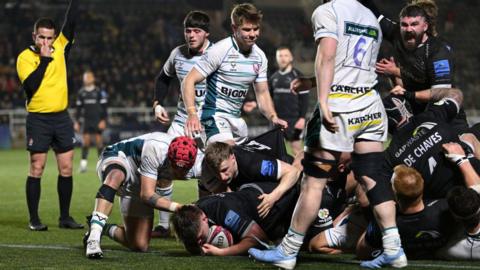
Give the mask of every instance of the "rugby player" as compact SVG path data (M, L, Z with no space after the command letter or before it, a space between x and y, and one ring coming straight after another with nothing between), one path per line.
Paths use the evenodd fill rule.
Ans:
M88 163L87 160L91 140L90 135L94 134L98 156L100 155L103 148L103 142L102 133L106 127L107 117L107 110L108 98L106 92L95 85L95 77L92 71L86 71L83 75L83 86L79 91L77 95L76 106L76 112L74 125L74 129L76 132L80 132L80 118L83 118L83 126L82 137L83 141L82 150L82 154L79 171L82 173L86 172Z
M176 77L181 84L186 75L200 58L212 44L208 39L209 35L210 18L206 13L199 11L191 11L186 16L183 22L185 43L173 49L157 77L155 82L154 107L155 116L158 121L163 124L167 124L170 120L167 112L163 106L163 102L168 94L169 87L173 82L172 80ZM187 117L186 108L180 93L177 105L177 111L167 133L175 137L185 135L185 124ZM169 235L169 221L170 213L165 211L159 211L159 220L158 225L154 227L153 237L164 237ZM204 103L206 83L203 81L195 85L195 106L199 108L198 115L201 116L201 108ZM173 195L173 182L166 180L159 183L160 192L165 198L170 199ZM202 151L199 151L198 156L204 155ZM197 140L200 148L202 144Z
M104 258L100 243L102 232L133 251L147 251L153 222L153 209L167 210L172 212L177 210L181 205L163 197L156 193L157 179L185 179L188 172L193 166L196 160L197 148L194 139L184 136L174 138L166 133L155 132L122 141L107 147L103 152L97 165L97 171L102 184L97 193L94 211L89 219L89 229L84 238L84 243L86 250L86 256L91 259ZM120 197L120 207L124 222L124 226L105 226L112 209L114 199L117 192Z
M269 88L279 117L287 121L288 127L285 131L285 138L292 150L294 156L295 156L302 151L302 144L300 138L302 132L305 126L305 117L308 107L308 101L309 91L303 91L295 94L290 91L290 86L291 82L302 75L300 71L293 67L293 56L291 50L287 47L279 47L276 51L276 60L279 69L269 77Z
M446 243L456 225L455 221L450 213L446 199L430 200L423 201L424 180L418 171L405 165L397 165L394 170L393 183L392 183L397 201L398 207L397 215L396 219L404 249L409 258L422 259L433 259L436 251ZM360 238L357 247L357 256L361 259L366 259L371 257L375 250L381 249L381 233L377 225L372 221L368 226L366 233Z
M236 5L231 12L232 29L233 35L224 39L213 45L201 59L194 66L182 82L182 94L188 116L186 124L186 131L189 136L200 131L203 125L207 139L207 144L216 141L225 141L231 144L238 143L246 139L248 132L245 121L240 117L242 105L250 85L253 83L259 108L263 115L275 125L279 125L286 129L287 123L278 117L268 90L267 75L268 62L264 53L255 43L259 36L262 13L252 4L247 3ZM202 108L201 124L198 115L198 109L194 102L195 92L195 85L206 79L207 88L205 102Z
M387 136L387 119L379 94L373 88L376 84L375 63L382 39L382 33L376 18L370 11L355 0L337 0L319 6L312 15L317 52L315 64L318 98L318 103L313 115L307 126L305 138L305 156L302 162L304 173L302 192L298 201L288 233L283 239L281 244L274 249L265 251L252 248L248 251L255 259L273 264L286 269L293 269L296 264L296 258L304 240L305 233L318 212L322 193L328 179L332 176L341 152L353 152L351 167L357 179L367 191L367 195L382 229L384 253L373 261L362 262L361 267L378 268L384 266L405 267L407 263L395 222L393 194L388 181L376 181L375 176L383 159L383 144Z

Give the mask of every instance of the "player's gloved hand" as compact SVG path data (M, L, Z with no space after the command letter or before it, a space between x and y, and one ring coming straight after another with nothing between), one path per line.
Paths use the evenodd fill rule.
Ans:
M333 133L336 133L339 129L339 127L336 122L327 104L323 104L325 105L320 105L321 110L322 114L322 122L324 126L325 126L327 130Z
M454 142L450 142L450 143L443 144L442 147L444 149L446 158L451 162L455 163L458 166L465 162L468 162L468 158L460 144Z
M222 256L223 254L223 250L213 245L207 243L202 245L202 251L204 255Z
M275 195L275 194L270 193L268 194L263 194L258 197L259 200L262 200L260 204L257 206L257 210L260 218L265 218L268 214L275 203L279 198L276 196Z
M167 124L170 120L168 114L168 113L163 106L162 106L158 104L154 107L154 109L156 120L163 124Z
M290 84L290 89L292 92L292 93L296 94L299 92L309 90L314 87L314 86L313 82L314 78L295 78Z

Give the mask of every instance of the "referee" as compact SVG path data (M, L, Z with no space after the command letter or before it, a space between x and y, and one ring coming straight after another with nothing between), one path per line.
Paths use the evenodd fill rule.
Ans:
M68 94L66 60L73 40L75 23L75 16L77 12L77 0L71 0L66 15L64 24L60 33L56 34L54 20L47 18L41 18L36 21L32 35L34 44L21 52L17 60L17 73L27 96L26 107L28 112L26 124L26 131L27 149L30 153L30 166L26 184L26 192L27 202L30 218L29 229L33 231L44 231L49 228L40 222L38 211L41 190L40 181L46 163L47 155L50 146L54 149L59 171L57 189L59 197L60 211L59 228L80 229L84 226L76 223L69 213L73 185L72 176L73 148L75 142L72 122L67 111L68 101Z

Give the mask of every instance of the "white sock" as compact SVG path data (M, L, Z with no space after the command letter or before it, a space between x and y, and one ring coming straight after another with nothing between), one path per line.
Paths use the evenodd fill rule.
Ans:
M83 168L87 167L88 161L86 159L82 159L80 162L80 167Z
M167 229L169 228L169 224L170 218L171 213L167 211L160 211L159 209L159 220L158 225L160 225L164 228ZM165 188L156 188L156 192L161 196L170 200L170 202L172 197L173 191L173 182L171 185Z
M92 212L92 217L90 223L90 235L88 239L89 240L93 240L100 241L101 236L102 232L108 218L109 217L100 212L96 211Z
M383 247L385 254L390 255L395 255L401 247L401 242L399 233L397 227L389 227L391 228L387 228L382 231L382 237Z
M302 245L305 236L304 235L294 231L291 227L288 231L287 233L283 239L280 245L280 248L286 256L297 256Z
M109 234L107 234L110 239L115 240L115 231L118 227L117 225L113 225L109 228L108 233Z

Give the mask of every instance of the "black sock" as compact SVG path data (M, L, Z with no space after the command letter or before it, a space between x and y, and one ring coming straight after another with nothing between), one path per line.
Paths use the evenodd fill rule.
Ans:
M97 154L99 158L102 152L103 148L103 147L97 147Z
M60 212L60 219L65 219L69 217L69 211L72 194L73 184L72 176L65 177L60 175L58 176L57 189L57 190L59 198Z
M82 155L81 153L82 159L87 159L89 150L89 148L85 146L83 146L82 149Z
M29 214L30 216L30 222L33 223L40 223L40 220L38 214L38 210L41 191L40 178L38 178L29 176L27 177L26 186L26 196Z

